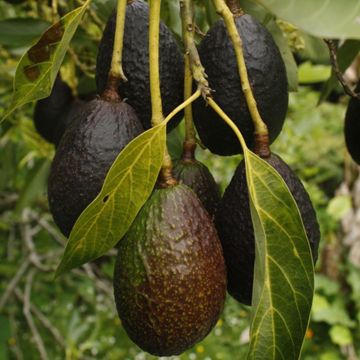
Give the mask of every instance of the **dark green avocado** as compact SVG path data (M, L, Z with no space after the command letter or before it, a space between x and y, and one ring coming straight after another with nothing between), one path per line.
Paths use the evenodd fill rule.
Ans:
M119 91L120 95L135 109L145 129L151 128L151 103L150 90L148 37L149 9L148 4L141 0L135 0L127 5L123 49L123 69L128 81L120 84ZM165 24L160 23L160 34L159 57L161 92L164 116L168 115L174 108L183 102L183 78L184 70L182 54L170 31ZM113 47L116 16L114 12L108 21L99 46L96 69L97 90L101 93L105 88L110 67ZM168 130L176 127L182 118L181 112L168 123Z
M215 180L207 167L202 163L194 159L187 160L185 159L181 159L173 161L173 175L179 182L189 186L193 190L200 200L205 208L212 217L214 217L216 209L220 201L220 192Z
M83 106L80 111L75 113L75 118L71 119L69 125L61 139L52 164L48 182L48 198L51 212L56 223L64 235L68 236L75 222L81 213L97 195L100 191L107 172L120 151L134 138L142 132L143 128L133 108L125 102L117 101L107 101L97 97Z
M213 222L193 191L184 185L176 185L165 189L156 189L139 213L125 237L120 241L114 275L114 292L117 309L123 326L130 338L145 351L158 356L169 356L181 353L205 337L216 323L224 305L226 290L226 271L221 246Z
M262 118L267 125L269 130L270 142L274 141L281 131L286 115L288 104L288 91L286 71L280 52L267 29L250 15L243 15L235 18L237 28L243 42L244 55L250 83ZM244 137L248 147L253 148L254 144L254 128L241 86L235 53L230 39L227 33L223 20L219 20L208 32L200 44L199 53L202 63L208 76L210 87L214 90L213 98L224 111L236 124ZM193 103L194 121L202 142L211 152L221 155L231 155L241 153L242 149L237 138L228 126L201 98Z
M35 106L33 118L35 127L39 134L46 140L51 143L56 143L55 136L56 138L56 130L62 117L67 116L71 104L74 98L71 91L70 87L58 76L55 81L50 96L38 101Z
M348 107L346 112L344 134L345 132L345 139L347 148L349 153L353 159L357 164L360 164L360 104L360 100L355 98L351 98L349 102ZM360 81L355 90L355 92L360 93Z
M228 280L228 293L240 302L249 305L251 305L254 267L255 249L255 242L250 210L248 190L246 181L245 164L243 160L239 165L232 179L225 192L218 209L215 222L223 248L227 268ZM264 159L277 170L284 180L293 196L298 206L311 247L314 263L316 262L318 254L318 249L320 238L320 231L315 212L308 194L299 179L286 163L277 155L273 154L268 158Z

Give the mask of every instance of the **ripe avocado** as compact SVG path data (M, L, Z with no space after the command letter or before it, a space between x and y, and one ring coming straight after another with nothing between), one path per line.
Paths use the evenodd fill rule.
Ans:
M344 134L345 132L345 139L347 148L349 153L353 159L357 164L360 164L360 144L359 140L360 130L360 100L355 98L351 98L349 102L348 107L346 112ZM360 81L355 90L358 94L360 91Z
M245 164L243 160L239 165L230 183L227 188L221 201L217 212L215 222L223 248L227 268L228 280L228 293L240 302L249 305L251 304L255 254L255 242L250 210L248 190L246 181ZM315 212L308 194L299 179L286 163L277 155L273 154L268 158L264 159L277 170L284 180L293 196L298 206L311 247L314 263L316 262L318 254L318 249L320 238L320 231Z
M242 38L244 55L250 83L261 115L269 130L270 142L274 141L281 131L286 115L288 104L288 91L286 71L280 52L267 29L250 15L243 15L235 18L237 29ZM254 140L253 136L254 128L241 86L235 53L223 20L219 20L208 32L200 44L199 53L201 60L209 79L210 87L214 90L213 98L229 117L233 120L240 130L249 148L254 147ZM202 142L211 152L221 155L231 155L241 153L242 149L237 138L228 126L201 98L193 103L194 121Z
M216 323L223 307L226 291L226 271L221 246L213 223L193 191L183 184L163 189L156 189L139 213L125 237L119 243L114 275L114 292L117 310L123 326L131 339L145 351L158 356L169 356L181 353L205 337Z
M143 128L135 112L130 105L119 100L107 101L101 98L96 98L82 106L81 111L75 112L75 118L70 119L70 123L61 139L52 164L48 182L48 198L51 212L57 225L65 236L69 235L74 224L81 213L97 195L100 191L107 172L120 151L134 138L142 132Z
M189 186L193 190L200 200L205 208L212 217L214 217L216 209L221 199L219 188L208 168L202 163L194 159L188 160L181 159L173 161L173 175L179 182Z
M48 97L38 101L35 106L33 118L35 127L39 134L46 140L52 143L56 143L55 137L56 129L63 116L67 116L70 105L74 98L71 91L70 87L58 76L55 81L51 93Z
M127 5L124 35L123 54L123 69L128 81L120 84L119 91L120 95L135 109L145 129L151 128L151 104L149 70L149 50L148 39L149 9L148 4L141 0L135 0ZM171 111L183 101L183 76L184 72L183 57L169 29L161 21L160 28L160 53L159 57L161 92L164 116L168 115ZM96 71L97 90L101 93L105 88L110 67L113 47L116 18L115 11L108 20L98 51ZM176 127L182 118L181 112L168 123L168 130Z

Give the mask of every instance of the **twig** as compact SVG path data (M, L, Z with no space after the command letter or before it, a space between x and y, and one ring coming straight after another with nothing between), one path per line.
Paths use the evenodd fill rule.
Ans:
M32 269L28 274L26 281L25 291L24 295L23 312L33 336L33 338L42 360L46 360L49 359L42 339L40 335L36 326L30 310L31 306L30 303L31 295L31 291L33 280L35 273L35 269Z
M64 339L57 328L53 326L49 320L47 318L34 304L30 303L30 309L46 329L50 331L50 332L61 347L65 348L66 344ZM24 303L25 298L24 295L19 288L16 288L14 292L18 299Z
M8 285L0 301L0 312L2 311L4 306L5 306L8 299L11 295L15 289L24 274L28 268L30 264L30 262L27 258L27 260L23 262L19 269Z
M337 49L335 44L333 40L327 39L323 39L327 46L328 46L330 57L331 62L333 70L338 80L342 86L346 94L350 96L359 100L360 100L360 93L358 93L354 92L346 81L339 67L338 61L337 58Z

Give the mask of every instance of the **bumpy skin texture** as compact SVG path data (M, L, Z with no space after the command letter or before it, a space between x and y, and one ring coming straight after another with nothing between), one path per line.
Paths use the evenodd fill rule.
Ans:
M200 162L196 160L175 160L173 163L173 175L179 182L189 186L193 190L200 200L205 208L213 218L221 198L219 188L208 168Z
M44 139L52 143L56 143L56 129L63 116L67 116L69 111L70 105L73 100L73 98L70 87L62 81L60 77L57 77L54 84L52 91L49 97L38 101L35 106L34 115L34 124L36 129Z
M68 236L75 222L81 213L100 191L107 172L118 154L129 142L143 131L141 124L131 106L123 102L109 102L99 99L94 99L86 104L70 123L60 142L52 165L48 182L48 198L51 212L56 223L65 236Z
M77 113L82 111L83 106L85 106L86 102L86 101L79 99L74 99L68 106L66 110L62 116L60 118L54 131L53 138L53 142L57 147L66 129L69 125L71 121L77 117Z
M134 107L145 129L151 128L151 99L150 95L148 29L149 7L143 0L137 0L127 5L124 37L123 56L123 69L128 81L120 84L119 88L119 92L123 98L127 98L127 102ZM163 22L160 26L160 57L159 61L162 102L164 115L168 115L175 107L182 103L183 95L183 57L170 31ZM114 38L115 25L116 19L114 12L109 19L99 46L96 70L96 80L99 93L103 91L106 85L107 77L110 68ZM178 125L182 117L181 113L172 119L168 125L168 129L171 129Z
M141 210L127 234L120 242L114 276L114 295L119 316L126 331L131 339L144 350L157 356L169 356L181 353L205 337L216 323L223 307L226 291L226 271L221 246L214 226L209 216L192 190L184 185L177 185L170 188L156 190Z
M246 182L245 164L243 160L239 165L232 179L223 196L216 214L216 225L223 248L226 262L228 277L228 292L236 299L240 302L249 305L251 305L254 267L255 249L255 242L250 210L248 190ZM308 194L300 181L290 168L279 156L272 154L269 158L265 159L269 164L275 168L285 181L297 204L300 211L307 235L310 242L314 263L316 262L318 254L318 249L320 238L320 231L315 212Z
M244 15L236 18L236 25L243 42L244 55L250 82L260 114L268 127L271 143L279 135L285 119L288 103L288 94L286 70L280 53L269 32L262 25L249 15ZM252 148L254 144L253 137L254 128L241 87L236 58L231 41L227 34L223 20L219 20L207 34L199 46L199 53L209 79L210 87L215 91L213 95L214 99L225 112L235 123L242 133L248 146ZM237 138L228 126L202 99L198 99L193 106L195 124L202 142L214 153L221 155L231 155L241 153L242 149Z
M346 144L348 151L353 159L357 164L360 164L360 144L359 140L360 132L360 100L355 98L351 98L349 102L346 114L345 121L345 126L344 131ZM355 90L358 94L360 91L360 81Z

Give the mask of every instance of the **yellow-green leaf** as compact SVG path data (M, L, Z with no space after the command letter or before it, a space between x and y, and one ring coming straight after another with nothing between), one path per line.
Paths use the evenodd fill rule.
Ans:
M67 14L43 33L41 37L22 57L17 67L15 76L13 98L10 106L0 120L0 123L16 109L27 103L41 99L50 95L52 87L71 40L91 0L87 0L82 6Z
M248 359L270 360L281 359L291 360L299 358L303 341L308 325L312 302L314 287L314 270L311 252L309 244L299 211L294 199L282 178L270 165L250 151L246 149L244 151L252 217L256 241L256 253L253 294L251 336Z
M85 209L76 222L72 231L61 262L55 274L58 275L103 255L121 239L128 229L135 218L138 212L150 195L153 189L163 161L166 139L166 123L164 122L140 135L127 145L115 160L106 177L101 191L92 203Z

